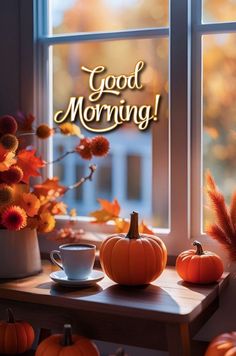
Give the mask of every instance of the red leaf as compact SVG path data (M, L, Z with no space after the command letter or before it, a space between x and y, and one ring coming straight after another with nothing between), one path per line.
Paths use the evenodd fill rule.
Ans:
M59 184L59 179L58 177L54 177L50 179L49 178L45 180L42 184L38 184L34 186L34 195L35 193L38 197L43 196L48 196L52 198L56 198L62 195L66 192L68 188Z
M35 155L36 150L28 150L24 149L19 152L17 156L17 164L23 171L24 175L22 181L26 183L29 183L30 176L31 177L41 176L37 169L44 167L45 166L45 162L40 158L36 156Z

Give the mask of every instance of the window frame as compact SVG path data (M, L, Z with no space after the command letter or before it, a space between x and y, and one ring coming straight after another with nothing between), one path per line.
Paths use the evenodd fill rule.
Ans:
M169 213L170 229L155 229L156 233L162 238L167 247L169 255L175 256L181 251L189 247L193 238L204 242L205 246L217 252L221 253L219 246L210 239L206 239L206 234L201 232L202 186L202 89L202 48L201 39L203 34L210 33L236 32L236 23L202 23L202 0L169 0L169 28L157 28L124 30L120 31L89 33L80 33L69 35L58 35L48 36L45 31L48 25L45 21L47 12L46 0L39 1L35 0L26 0L34 4L34 12L35 34L34 38L35 48L34 105L36 117L42 122L44 118L53 114L45 104L52 100L51 94L48 90L50 86L48 74L50 70L48 58L51 54L47 46L60 43L82 41L104 41L124 39L144 38L169 36L169 82L170 86L169 101L169 170L170 174L169 181ZM91 232L100 232L107 234L114 232L114 225L109 223L99 227L90 223L91 219L86 217L79 217L75 222L75 226ZM39 148L45 158L52 151L52 143L48 147L39 143ZM57 221L58 227L62 227L69 217L60 217ZM156 176L158 161L154 163L153 175ZM157 150L158 142L154 138L153 150ZM46 174L51 174L50 170Z
M170 85L169 104L170 115L169 124L169 169L171 178L169 178L169 213L170 229L156 229L158 234L164 241L170 255L175 255L189 245L190 231L190 217L189 213L190 199L190 104L189 96L190 80L190 58L189 54L190 44L190 39L188 29L190 25L190 0L169 0L169 16L170 28L150 28L126 30L107 32L80 33L68 35L47 35L48 22L46 22L47 7L46 0L41 2L36 2L36 49L37 68L35 81L38 87L35 91L35 112L38 119L52 116L51 108L45 104L51 102L51 94L48 89L50 85L48 73L50 72L50 51L49 46L55 44L82 41L101 41L129 39L136 39L169 36L170 59L169 62L169 81ZM79 217L76 222L80 228L87 230L94 230L94 225L89 223L91 219L84 217ZM41 144L39 148L45 158L52 153L52 143L47 147ZM100 228L105 233L115 232L113 224L106 224ZM66 217L60 217L57 222L59 227L64 224ZM155 151L157 148L158 142L154 138L153 147ZM158 166L158 162L155 163L153 173L156 178L156 169ZM175 58L174 62L170 58ZM49 170L46 175L51 173Z
M192 191L191 214L192 228L191 235L193 239L198 239L206 243L217 252L221 253L220 246L210 239L206 239L207 234L203 232L203 190L204 186L203 175L203 69L203 61L202 38L204 35L211 34L217 34L236 33L236 22L229 22L207 23L202 22L203 4L203 0L201 1L193 1L192 6L192 77L192 109L191 113L192 121L191 143L192 157Z

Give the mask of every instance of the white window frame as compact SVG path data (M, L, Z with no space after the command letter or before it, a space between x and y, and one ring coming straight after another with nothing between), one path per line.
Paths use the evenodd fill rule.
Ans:
M169 170L170 174L169 211L170 230L158 229L156 231L166 244L169 255L176 255L181 251L189 247L192 239L198 239L217 252L218 247L211 239L207 239L201 232L202 177L202 148L201 144L202 124L202 100L201 73L202 65L201 34L209 33L236 32L236 23L201 24L201 0L169 0L170 12L169 18L170 28L150 28L146 29L91 33L80 33L69 35L60 35L48 36L46 32L47 9L46 0L20 0L22 9L23 23L26 17L36 24L33 41L34 45L34 56L28 51L27 69L23 64L22 73L26 73L28 68L35 68L34 82L31 86L34 97L33 111L39 121L44 122L46 117L53 117L47 105L52 100L49 81L50 63L49 59L50 53L49 46L55 44L82 41L100 41L124 39L147 38L169 36L169 47L170 51L169 74L170 91L169 100L170 116L169 133L170 137L169 148ZM80 217L77 221L79 227L89 231L97 231L99 226L91 224L89 218ZM39 148L44 157L52 153L52 145L46 146L44 142ZM104 233L114 232L114 227L111 223L100 227ZM30 85L28 85L27 90L22 90L22 98L27 97ZM65 217L58 220L58 226L64 225ZM30 107L29 100L22 106L25 110ZM155 178L158 162L155 162L153 174ZM154 139L153 148L157 148L158 142ZM32 49L32 43L28 47ZM192 116L191 126L190 120Z

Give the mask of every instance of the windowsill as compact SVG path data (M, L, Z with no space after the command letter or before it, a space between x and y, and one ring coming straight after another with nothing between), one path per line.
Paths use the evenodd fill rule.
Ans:
M98 250L99 250L103 240L109 235L117 233L114 222L110 222L102 224L93 223L93 218L89 217L82 216L73 218L66 216L56 216L56 226L57 230L58 230L66 226L69 222L73 222L72 228L75 230L83 229L84 233L79 241L94 244ZM61 240L56 240L55 237L56 232L53 232L45 234L39 234L39 239L40 251L43 253L47 253L58 246L64 242ZM169 233L169 229L162 229L152 228L155 233L159 236L166 235Z
M93 223L93 218L84 216L73 218L66 216L56 216L56 228L58 230L66 226L69 222L73 222L72 228L75 230L83 229L84 233L78 242L94 244L98 251L104 239L108 236L117 233L116 231L114 222L110 222L102 224ZM192 248L192 244L193 240L198 240L203 243L205 250L208 250L220 255L223 260L226 270L229 268L229 261L226 253L218 243L210 238L209 239L205 233L199 236L193 236L189 238L185 237L186 243L179 251L176 245L177 237L171 237L171 233L169 229L164 229L152 228L155 234L163 240L167 248L168 254L168 265L174 265L176 258L180 252ZM39 234L39 242L40 250L43 256L48 256L51 251L67 241L57 240L55 238L55 232L44 234Z

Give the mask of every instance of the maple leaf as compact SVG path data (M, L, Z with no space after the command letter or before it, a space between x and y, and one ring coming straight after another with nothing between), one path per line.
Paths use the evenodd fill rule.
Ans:
M91 213L90 212L90 216L94 217L95 219L94 223L104 223L112 220L116 220L119 216L120 210L120 206L116 198L113 202L106 201L108 200L98 199L98 201L101 207L102 208L98 210Z
M80 137L81 136L81 132L80 128L76 125L71 123L65 123L60 125L59 126L59 127L61 134L69 136L71 136L71 135Z
M126 220L121 218L118 218L115 220L116 230L118 233L127 233L129 229L130 224L129 221Z
M120 206L116 198L115 200L114 198L113 202L110 202L106 200L102 199L98 199L98 201L101 206L101 208L105 210L111 214L115 217L119 217L120 210Z
M38 197L41 196L49 196L52 198L56 198L62 195L66 192L68 188L59 184L59 179L58 177L54 177L50 179L49 178L45 180L42 184L38 184L34 186L34 195L35 193Z
M142 221L140 225L139 226L139 233L146 234L155 235L155 233Z
M40 158L36 156L35 155L36 150L31 149L29 150L23 149L18 153L17 158L17 165L22 169L24 174L23 177L22 181L25 183L29 183L30 176L31 177L41 176L37 169L44 167L45 166L45 162Z

